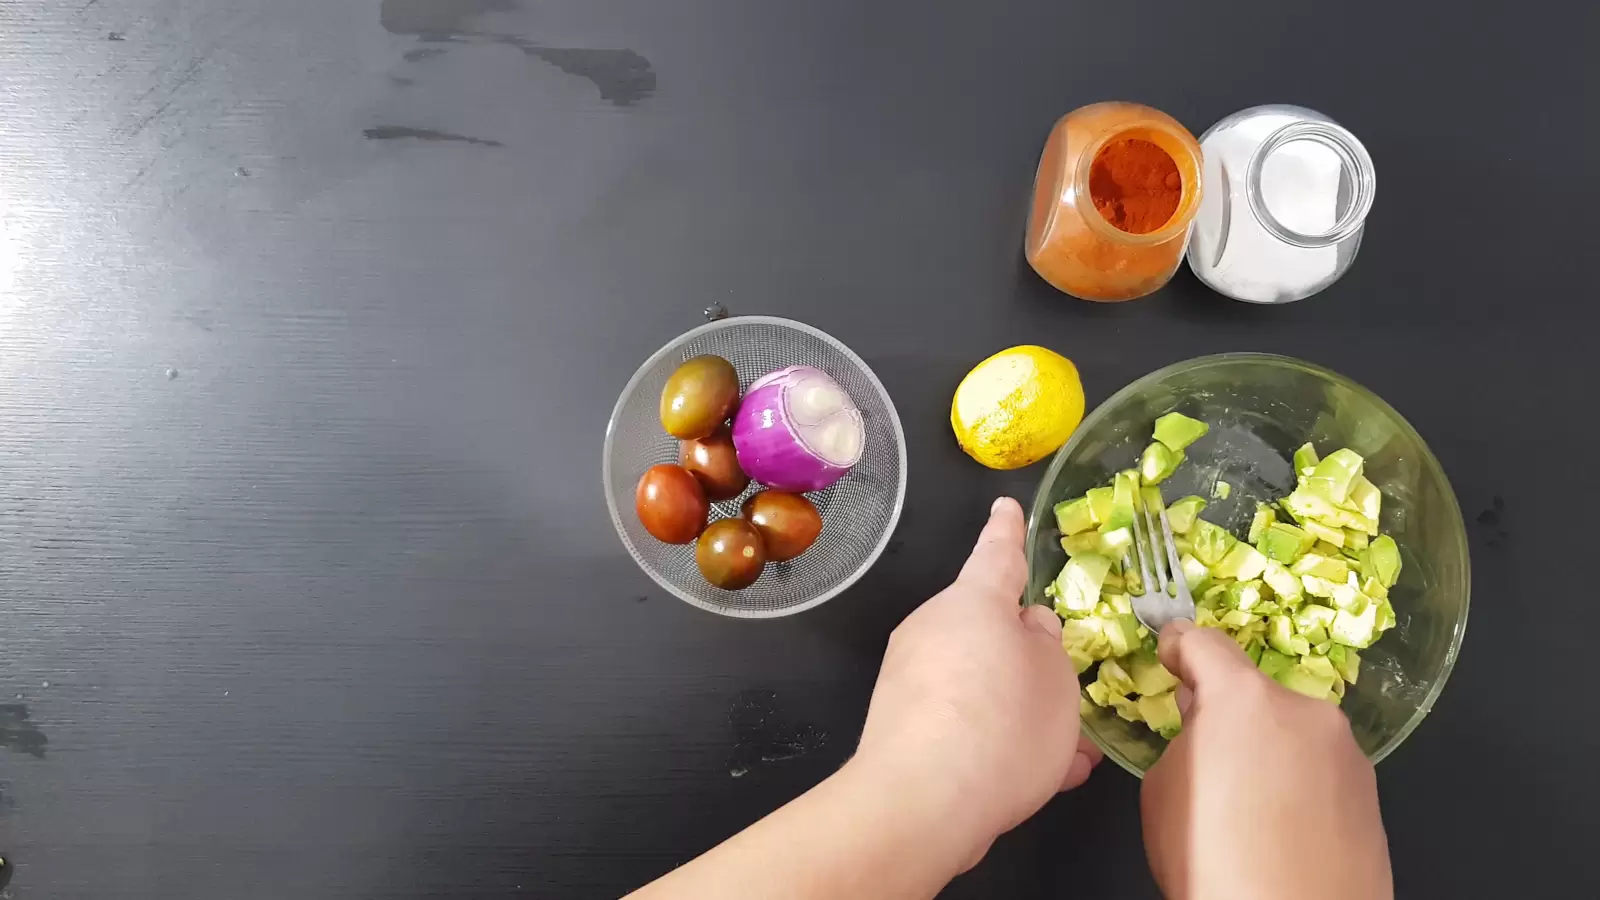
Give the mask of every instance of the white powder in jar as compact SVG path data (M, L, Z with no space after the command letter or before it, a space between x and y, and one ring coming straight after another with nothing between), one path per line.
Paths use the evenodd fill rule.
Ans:
M1303 248L1282 241L1258 221L1249 203L1247 174L1252 158L1273 134L1286 125L1306 121L1309 111L1283 107L1262 107L1240 113L1216 125L1202 138L1204 188L1188 254L1194 272L1215 290L1240 300L1261 303L1287 302L1308 296L1335 280L1342 270L1339 246ZM1344 166L1338 152L1313 140L1293 140L1280 145L1263 159L1260 186L1262 203L1283 228L1304 235L1320 235L1333 229L1338 222Z

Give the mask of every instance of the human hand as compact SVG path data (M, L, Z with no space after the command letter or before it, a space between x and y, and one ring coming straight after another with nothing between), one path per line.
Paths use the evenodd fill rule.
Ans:
M1155 880L1170 900L1261 900L1290 896L1300 900L1393 898L1392 876L1373 768L1356 743L1347 719L1335 705L1292 692L1263 675L1225 633L1178 619L1160 635L1159 659L1188 688L1182 730L1144 779L1141 802L1146 849Z
M959 832L951 848L962 859L961 872L978 862L996 837L1026 820L1058 792L1081 785L1101 758L1100 750L1079 734L1078 680L1070 660L1061 648L1061 623L1047 607L1018 607L1028 577L1022 548L1026 524L1019 504L1001 497L955 582L909 615L891 635L869 709L855 764L910 777L908 790L944 806L936 812L947 830Z

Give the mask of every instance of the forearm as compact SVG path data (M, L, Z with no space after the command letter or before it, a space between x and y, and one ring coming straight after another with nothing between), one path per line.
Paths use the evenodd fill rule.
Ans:
M919 783L903 770L853 761L823 783L701 857L631 895L638 900L719 900L839 898L927 898L935 895L985 849L967 834L951 796L936 785Z

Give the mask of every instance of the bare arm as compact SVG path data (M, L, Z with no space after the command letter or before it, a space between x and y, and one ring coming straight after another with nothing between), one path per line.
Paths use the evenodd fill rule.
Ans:
M1019 610L1017 603L1027 580L1022 544L1025 527L1020 506L1007 498L997 502L973 552L955 583L918 609L891 636L856 757L834 776L713 850L632 895L641 900L868 898L932 898L951 878L976 864L996 837L1025 820L1057 792L1081 784L1101 757L1091 743L1079 740L1077 682L1071 662L1060 649L1060 622L1046 609Z

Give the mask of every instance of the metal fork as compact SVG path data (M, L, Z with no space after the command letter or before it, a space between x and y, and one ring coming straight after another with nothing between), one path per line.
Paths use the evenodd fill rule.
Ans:
M1130 570L1136 558L1141 578L1141 594L1129 594L1133 609L1140 622L1157 634L1171 620L1179 618L1194 619L1196 614L1195 606L1180 564L1163 499L1154 513L1148 508L1140 491L1135 502L1134 541L1124 559L1124 570ZM1160 528L1159 534L1155 531L1158 520ZM1169 592L1169 583L1176 591Z

